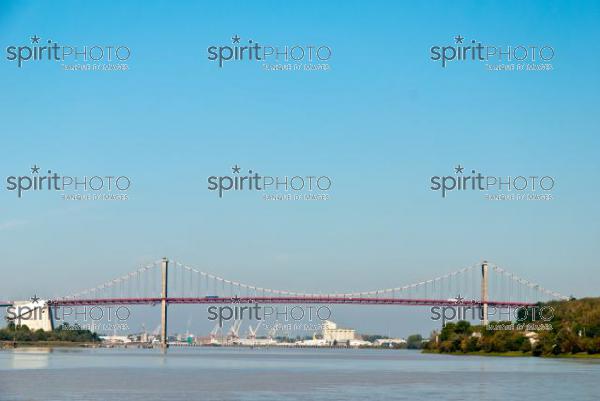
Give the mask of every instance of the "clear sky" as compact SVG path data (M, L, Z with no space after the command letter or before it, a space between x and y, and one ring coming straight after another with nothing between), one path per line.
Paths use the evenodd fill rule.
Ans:
M580 296L600 296L598 279L600 139L598 128L600 3L560 1L435 2L411 3L374 1L230 2L77 2L7 2L0 4L0 33L3 57L0 61L1 150L0 233L0 298L17 299L37 294L46 297L71 293L135 269L140 265L167 256L232 279L273 288L314 291L373 289L431 278L486 258L558 292ZM555 199L547 202L486 202L478 194L456 194L445 199L428 189L431 175L451 175L457 163L491 175L541 174L556 177ZM276 45L295 43L327 44L333 49L330 72L267 72L249 63L231 63L220 69L207 60L207 46L230 44L232 35ZM229 174L234 164L271 175L324 174L333 178L330 201L267 203L254 193L235 193L221 199L207 189L207 176ZM21 69L4 58L6 46L28 44L32 35L64 44L124 44L132 50L128 72L65 72L53 63L27 64ZM445 68L429 59L430 46L452 44L456 35L490 44L548 44L556 50L551 72L489 72L479 63L452 64ZM132 185L126 202L69 202L50 192L21 197L5 190L6 176L27 174L33 165L70 175L114 174L131 176ZM431 328L421 311L401 309L390 319L390 309L341 309L338 318L347 326L402 334Z

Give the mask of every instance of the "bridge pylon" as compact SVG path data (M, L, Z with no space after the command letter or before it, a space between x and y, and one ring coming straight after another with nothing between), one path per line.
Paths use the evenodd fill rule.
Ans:
M483 260L481 267L481 300L482 304L481 311L482 314L481 319L481 324L487 327L488 321L488 303L489 299L488 270L488 262Z
M165 349L168 347L167 324L167 309L168 287L168 258L163 258L161 263L162 281L161 304L161 348Z

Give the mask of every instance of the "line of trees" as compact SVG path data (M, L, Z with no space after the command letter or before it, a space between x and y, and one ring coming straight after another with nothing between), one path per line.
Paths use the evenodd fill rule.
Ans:
M600 298L587 298L582 300L556 301L542 304L538 304L538 309L543 306L552 308L553 316L546 323L547 330L542 330L533 332L519 329L510 322L491 322L487 327L473 326L468 322L447 323L440 333L434 333L424 348L440 352L492 352L499 353L519 351L537 356L585 353L592 354L600 354ZM522 322L526 324L536 323L530 314Z
M52 341L75 342L100 342L99 336L91 331L82 329L78 326L65 323L51 331L44 331L41 329L34 331L30 330L26 325L21 325L15 326L14 322L10 322L7 327L0 329L0 341L34 342L37 341Z

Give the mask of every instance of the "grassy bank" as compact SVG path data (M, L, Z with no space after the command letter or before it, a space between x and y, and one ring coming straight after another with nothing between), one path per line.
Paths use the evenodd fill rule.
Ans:
M17 342L9 341L0 341L0 349L24 348L29 347L38 347L42 348L46 347L50 348L51 347L96 347L101 343L95 342L85 342L63 341L15 341Z
M442 352L438 350L433 350L427 349L422 351L422 353L429 354L454 355L455 356L474 356L497 357L533 357L532 352L511 351L503 352L488 352L482 351L462 352L458 351L452 352ZM582 359L600 359L600 354L577 353L575 354L541 355L535 357L550 358Z

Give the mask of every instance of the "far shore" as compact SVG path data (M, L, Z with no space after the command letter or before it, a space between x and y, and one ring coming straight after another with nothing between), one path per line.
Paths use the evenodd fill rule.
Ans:
M0 341L0 350L4 349L25 348L51 348L55 347L66 348L70 347L75 348L154 348L152 347L145 347L140 344L121 345L109 344L98 342L80 342L58 341ZM426 350L424 349L420 351L425 354L434 354L456 356L472 356L495 357L529 357L552 358L579 359L600 359L600 354L591 354L585 353L569 354L547 355L534 356L531 352L512 351L504 352L486 352L482 351L470 352L441 352L433 350ZM218 348L222 347L200 346L196 347ZM236 346L226 346L222 348L231 348ZM179 348L176 345L171 348ZM239 346L245 348L252 348L250 347ZM322 347L326 349L331 347ZM268 347L271 348L279 348L277 347Z
M530 352L513 351L503 352L486 352L482 351L470 352L441 352L429 350L422 350L422 353L429 354L433 354L457 356L473 356L496 357L528 357L551 358L583 359L600 359L600 354L592 354L584 353L568 354L546 355L535 356Z
M89 348L100 347L102 343L96 342L81 342L59 341L15 341L17 342L9 341L0 341L0 349L8 349L26 347L85 347Z

